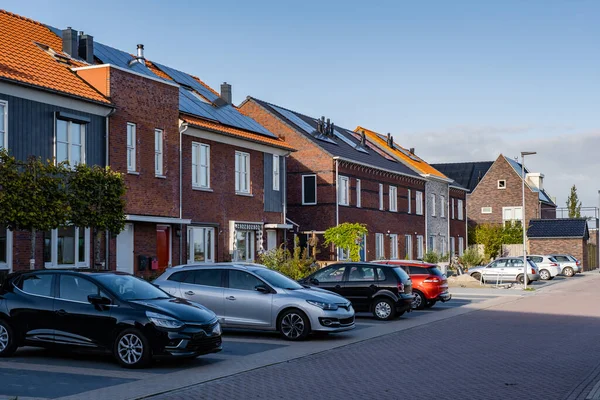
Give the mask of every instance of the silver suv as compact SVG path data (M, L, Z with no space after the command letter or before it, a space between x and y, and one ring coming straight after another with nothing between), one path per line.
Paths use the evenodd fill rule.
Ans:
M499 258L484 266L469 269L469 275L478 280L492 282L514 282L523 283L524 279L523 268L524 270L523 257L506 257L504 258ZM528 260L528 266L527 275L528 281L536 281L540 279L539 270L535 263Z
M153 283L171 295L199 303L213 311L219 318L224 328L236 328L279 331L284 338L290 340L303 340L312 332L339 332L353 329L355 313L349 301L345 298L325 290L303 286L279 273L257 264L233 263L216 263L214 264L186 265L170 268L157 278Z

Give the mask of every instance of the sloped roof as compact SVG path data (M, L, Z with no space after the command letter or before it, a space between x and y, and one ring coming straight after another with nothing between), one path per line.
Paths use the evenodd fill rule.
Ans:
M65 94L70 96L105 104L110 106L110 101L88 84L69 68L87 65L79 61L72 59L66 54L62 52L62 38L53 33L48 27L38 22L0 9L0 79L3 79ZM59 63L50 53L57 54L70 64ZM47 51L42 47L48 47Z
M534 192L538 193L539 200L547 204L557 206L551 199L547 192L544 189L540 190L536 187L528 184L527 186ZM504 156L505 159L522 179L524 178L522 174L522 164L517 161L508 157ZM525 175L529 173L529 170L526 168L524 169Z
M573 218L571 219L534 219L530 220L530 224L526 234L530 238L581 238L587 240L589 237L589 232L586 218Z
M392 154L402 162L423 174L430 175L447 180L449 178L416 155L411 153L405 148L394 142L394 148L390 148L387 144L386 139L376 132L360 126L354 129L354 132L359 133L364 132L370 143L383 149L387 152Z
M333 156L382 169L422 179L420 175L405 165L396 161L392 157L387 157L381 153L379 149L375 150L368 145L361 149L360 142L353 131L336 125L334 129L334 137L330 138L323 138L322 135L315 134L317 130L317 119L256 98L249 97L254 101L283 120L318 146Z
M493 164L493 161L485 161L481 162L446 163L437 163L431 164L432 167L441 172L441 173L457 182L462 187L472 192Z

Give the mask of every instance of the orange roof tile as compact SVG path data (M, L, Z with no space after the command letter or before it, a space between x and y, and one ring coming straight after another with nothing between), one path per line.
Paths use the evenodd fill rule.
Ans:
M70 60L71 65L63 65L37 44L47 46L55 52L62 55L62 39L53 33L44 25L38 22L0 9L0 78L2 78L56 91L70 95L106 104L110 104L109 100L85 82L74 72L69 68L87 65L75 60Z
M386 141L382 136L375 132L359 126L353 131L357 133L364 131L367 139L373 144L391 154L398 159L414 169L421 173L435 176L441 178L450 179L427 163L419 157L415 155L411 155L420 161L415 161L398 149L401 149L407 152L409 151L396 143L394 143L396 148L392 149L388 146Z
M292 151L296 151L284 141L277 138L272 138L240 129L231 127L215 122L206 120L193 116L185 114L181 114L179 117L192 126L201 128L205 128L214 131L243 139L252 141L271 146L273 146Z

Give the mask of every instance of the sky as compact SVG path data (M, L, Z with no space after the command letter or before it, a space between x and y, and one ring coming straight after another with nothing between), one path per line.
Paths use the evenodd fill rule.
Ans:
M537 151L525 161L529 170L545 174L544 187L562 208L573 183L584 206L598 207L600 162L600 50L600 1L593 0L413 1L260 1L105 0L101 2L70 1L2 0L1 8L62 29L68 26L94 36L96 41L134 53L138 43L144 43L146 57L198 76L217 90L224 80L231 84L236 105L249 95L310 115L331 118L336 125L352 129L359 125L384 133L390 132L399 144L416 149L417 154L430 163L495 160L500 153L512 158L524 151Z

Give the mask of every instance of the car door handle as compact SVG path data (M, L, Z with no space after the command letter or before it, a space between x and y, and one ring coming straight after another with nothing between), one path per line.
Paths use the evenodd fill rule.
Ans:
M63 309L59 309L61 310L57 310L54 312L60 316L63 316L69 314Z
M191 291L187 291L183 294L189 295L190 295L190 296L195 294L195 292Z
M232 300L233 301L237 299L233 296L229 296L225 298L228 300Z
M336 285L335 288L337 289L341 289L341 286L340 285Z

